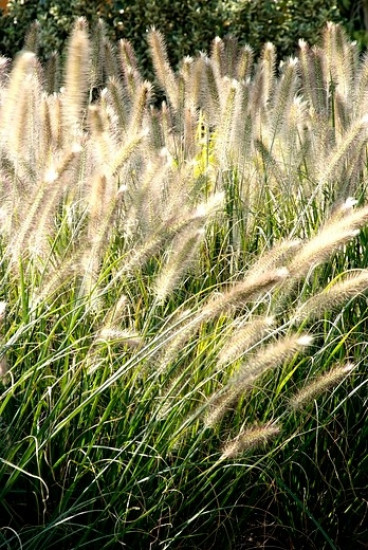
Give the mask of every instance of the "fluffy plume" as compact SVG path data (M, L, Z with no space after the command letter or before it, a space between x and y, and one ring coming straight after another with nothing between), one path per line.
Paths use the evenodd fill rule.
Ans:
M220 390L218 394L214 394L209 401L208 406L209 410L206 415L205 420L205 425L211 427L218 423L232 404L237 401L240 395L253 387L256 381L271 369L274 369L283 363L289 360L299 351L310 346L313 340L312 336L306 335L293 335L282 338L275 343L272 343L250 356L239 369L239 372L232 376L223 390Z
M245 326L241 326L240 328L235 327L232 335L224 345L218 357L219 367L237 359L244 353L254 344L260 341L265 334L267 330L269 330L275 322L274 317L266 316L268 317L253 318L247 319Z
M251 274L242 281L234 284L223 294L210 299L203 309L204 316L209 318L214 317L234 307L238 307L250 300L255 300L261 294L270 290L283 281L288 277L289 273L286 268L280 268L267 273L262 274L258 277L255 277Z
M292 277L299 277L306 274L311 268L319 264L340 247L358 234L360 228L368 221L368 207L359 208L355 210L351 210L349 199L331 218L317 234L315 237L305 243L300 249L293 260L288 264L288 268Z
M269 424L250 427L241 431L236 438L226 443L222 448L222 452L221 459L229 459L236 458L243 453L247 451L252 450L260 446L263 446L269 442L273 438L280 434L281 428L275 423L269 423Z
M159 83L167 94L171 104L176 111L179 106L178 85L174 74L168 60L166 48L163 35L158 30L152 29L148 36L148 41L156 76Z
M82 121L82 117L89 88L90 62L90 46L89 39L85 23L83 19L79 19L76 23L70 39L67 58L64 91L62 97L63 107L62 111L63 115L63 120L66 128L75 135L79 131Z
M302 409L310 402L340 382L350 374L355 366L349 363L344 365L336 365L329 371L319 376L314 380L313 380L297 393L290 399L290 407L294 410L298 410Z
M368 290L368 270L363 270L362 272L350 274L332 285L329 285L324 291L313 296L296 311L294 316L294 320L299 322L307 318L311 319L315 319L321 316L325 311L335 309L349 300Z

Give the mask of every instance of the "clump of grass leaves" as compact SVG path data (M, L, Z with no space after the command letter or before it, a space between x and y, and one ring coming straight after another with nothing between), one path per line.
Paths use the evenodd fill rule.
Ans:
M1 258L0 504L1 512L0 548L190 548L231 547L248 521L256 526L251 509L266 507L273 487L290 497L311 524L320 548L337 546L331 509L345 493L340 479L325 511L314 516L307 497L320 491L313 465L299 466L309 479L303 498L286 485L285 472L298 479L290 464L315 451L318 468L320 436L334 432L336 414L358 417L365 381L361 367L364 355L365 297L368 286L364 193L366 177L368 57L359 58L355 45L348 42L339 26L327 25L320 48L300 42L298 56L278 64L274 47L268 42L256 64L250 47L239 47L235 39L214 39L211 53L184 59L176 73L169 64L163 37L156 29L147 35L157 80L153 83L143 80L132 47L125 39L112 46L101 22L91 37L83 18L76 21L61 70L57 54L43 66L34 51L23 51L12 61L1 58L0 104ZM292 536L299 522L285 512ZM335 443L328 452L341 456L343 443ZM364 430L357 439L352 461L358 456ZM357 493L349 506L361 508Z

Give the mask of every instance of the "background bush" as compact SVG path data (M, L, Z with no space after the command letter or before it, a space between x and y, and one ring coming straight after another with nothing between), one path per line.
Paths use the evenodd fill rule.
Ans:
M34 21L38 20L40 24L39 33L39 53L41 57L48 58L54 50L60 51L63 47L65 41L71 30L75 17L84 16L92 24L97 21L99 17L107 17L109 12L109 3L102 0L90 2L86 0L72 0L65 2L58 0L10 0L6 11L2 13L0 20L0 53L12 58L23 46L25 37Z
M326 20L339 21L345 18L348 29L360 42L364 43L365 31L361 31L363 3L358 10L358 4L344 0L327 3L323 0L307 0L301 3L294 0L193 0L115 0L107 1L72 0L67 3L61 0L13 0L8 3L7 11L0 19L0 53L11 57L22 47L25 35L36 18L40 23L39 55L45 59L55 50L60 51L76 16L85 16L92 25L100 16L105 19L110 36L113 40L125 37L130 40L145 71L150 73L146 37L148 28L154 26L163 32L166 38L169 57L175 66L184 55L193 55L200 50L209 50L212 39L217 35L235 34L244 43L251 45L257 54L265 40L275 44L280 57L294 54L298 38L303 38L314 44Z
M357 41L361 48L367 46L368 42L368 0L340 0L339 5L340 9L340 13L345 23L345 27L352 39Z
M316 42L320 32L326 21L339 21L341 17L337 1L327 2L320 0L310 0L299 2L288 0L267 1L263 0L243 0L239 1L233 0L229 4L229 16L231 32L248 43L258 52L265 41L270 41L275 45L281 57L288 55L293 55L299 38L303 38L309 42Z

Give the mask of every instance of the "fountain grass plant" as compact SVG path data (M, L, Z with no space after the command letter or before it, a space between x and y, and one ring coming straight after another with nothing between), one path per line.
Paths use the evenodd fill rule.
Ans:
M149 40L157 83L143 80L131 46L124 39L115 47L106 39L102 23L92 39L83 19L76 21L61 74L55 57L43 67L33 52L23 51L11 62L2 58L0 98L1 262L0 500L1 512L0 547L25 550L81 548L246 548L276 540L286 548L347 548L344 541L365 545L363 480L367 454L367 429L364 416L366 343L367 237L368 207L365 202L367 127L367 58L359 59L355 45L348 42L339 26L327 25L321 47L310 48L301 40L297 57L278 64L274 46L267 44L255 65L250 47L239 48L235 39L214 39L212 53L184 59L177 74L169 66L162 34L152 29ZM61 81L60 90L49 85Z

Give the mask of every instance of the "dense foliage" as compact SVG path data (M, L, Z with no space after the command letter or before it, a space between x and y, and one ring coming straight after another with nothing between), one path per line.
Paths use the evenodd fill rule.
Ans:
M258 53L264 42L269 41L275 45L281 57L295 54L297 41L301 38L313 43L318 41L321 30L327 21L337 21L341 19L340 13L337 1L313 0L298 2L287 0L268 1L262 0L243 0L239 2L235 0L228 3L231 15L229 16L230 28L231 33L250 44Z
M61 52L73 26L76 17L84 16L92 25L96 23L99 17L107 17L109 13L109 3L102 0L71 0L67 2L60 0L10 0L7 5L7 9L2 14L0 20L0 54L12 57L23 47L26 37L35 21L39 21L38 40L37 44L32 44L43 58L47 58L55 51Z
M317 41L322 27L327 20L336 21L341 18L338 2L326 2L322 0L307 0L302 2L286 0L241 0L112 0L108 2L84 0L74 0L67 2L60 0L10 0L6 14L0 20L0 52L6 55L13 56L22 46L24 37L35 18L40 22L39 53L42 57L47 57L55 50L60 51L68 34L72 28L74 17L84 15L92 25L100 16L105 19L110 37L115 39L125 38L130 40L145 71L150 71L147 44L147 31L153 26L162 31L166 38L169 57L175 66L184 55L191 55L201 50L208 51L212 38L217 35L223 37L229 33L237 36L242 43L248 43L258 54L263 43L268 40L273 42L278 50L280 57L294 53L297 40L303 38L313 43Z
M345 27L352 39L357 41L361 48L368 46L368 4L367 0L339 0L339 11L344 21Z

